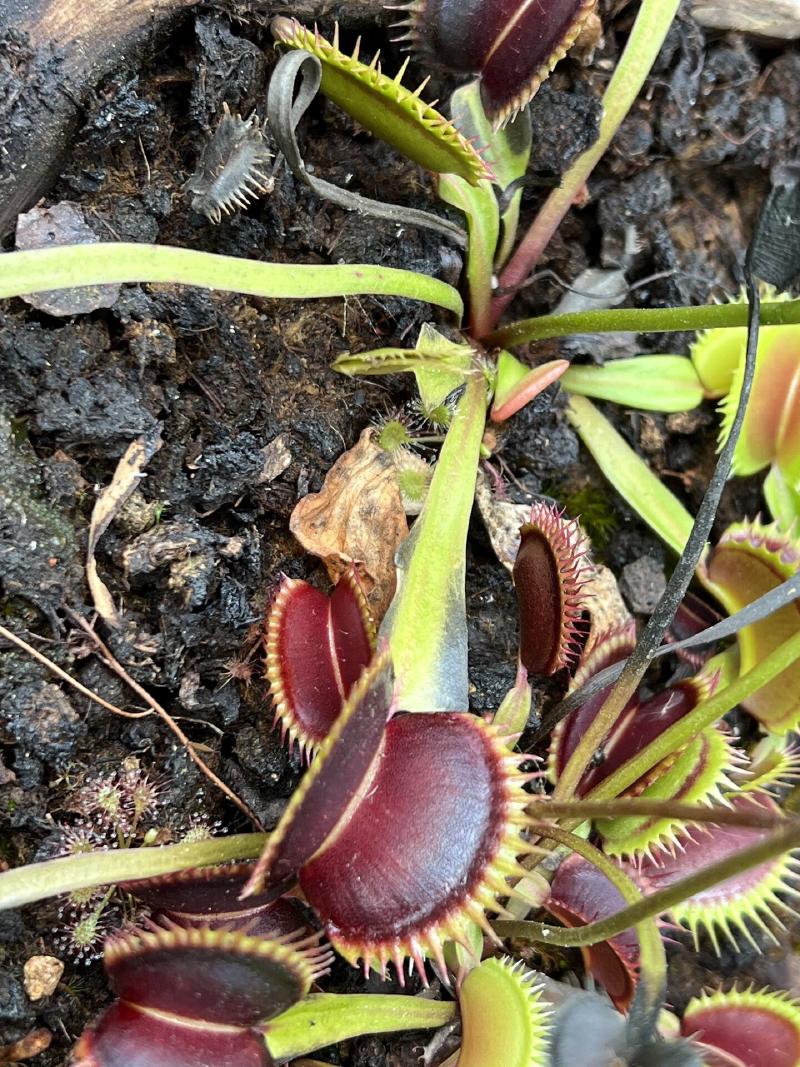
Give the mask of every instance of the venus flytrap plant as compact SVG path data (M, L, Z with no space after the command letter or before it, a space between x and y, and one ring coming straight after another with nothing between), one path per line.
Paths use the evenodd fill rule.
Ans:
M316 86L373 132L436 174L441 198L460 207L468 222L466 277L470 327L463 345L424 330L414 350L387 349L342 357L336 367L349 373L415 372L424 408L436 409L455 393L455 407L415 530L400 552L398 592L376 641L353 575L327 599L304 583L283 583L267 622L268 673L279 724L313 761L272 836L202 842L205 849L150 857L90 856L58 861L45 872L0 874L0 901L18 903L79 885L135 879L199 864L258 857L256 864L185 877L237 888L212 910L173 902L160 926L127 934L109 946L109 964L121 998L83 1038L78 1051L87 1067L115 1067L145 1047L145 1062L190 1067L205 1061L260 1065L309 1052L342 1036L400 1025L435 1025L452 1017L450 1005L346 1002L348 998L304 999L327 957L303 937L257 936L235 926L245 914L254 923L298 884L330 942L345 958L381 972L413 965L426 982L426 959L447 982L454 943L462 949L463 1062L504 1067L547 1067L541 1021L529 983L493 960L476 967L483 935L495 943L498 930L564 945L594 946L637 925L641 975L631 1018L648 1039L662 998L666 964L654 917L734 875L731 855L647 898L612 859L571 832L593 802L596 820L705 820L681 791L617 800L666 760L691 752L680 772L697 770L691 743L730 709L800 657L800 635L794 633L727 684L694 693L685 714L644 735L576 800L596 744L580 740L559 770L555 802L535 802L524 786L540 773L523 767L529 757L512 751L531 703L524 669L554 671L566 666L581 594L574 572L575 529L558 516L535 509L524 532L516 577L522 604L523 668L492 724L469 714L464 583L465 543L488 409L500 421L564 371L564 361L531 370L499 347L517 340L531 324L489 332L507 300L491 301L491 271L508 258L520 203L513 184L524 174L528 153L524 117L496 134L490 120L513 112L574 35L591 4L517 5L488 52L480 38L489 4L475 4L464 14L447 0L414 5L414 36L434 24L433 43L444 58L460 38L469 68L481 71L486 118L473 85L453 101L465 134L486 139L485 162L466 138L401 83L289 20L273 26L281 47L293 51L290 86L301 76L299 99L276 88L273 109L289 132L283 143L290 166L315 192L355 210L401 220L405 209L377 207L307 175L293 132ZM460 316L462 299L454 288L415 273L370 266L305 267L252 263L171 248L94 245L0 256L0 296L111 280L172 281L296 299L376 292L426 300ZM574 165L506 266L502 284L513 287L523 279L631 105L669 27L676 4L643 0L624 58L606 93L601 140ZM576 929L490 924L486 912L508 915L508 902L542 903L549 885L541 876L537 896L511 883L528 875L519 857L541 858L551 865L571 851L607 878L627 907ZM534 7L548 17L545 55L529 52L530 66L500 100L495 83L503 43L524 39ZM602 742L637 689L666 613L660 613L644 649L589 728ZM743 869L758 868L800 844L797 823L773 813L766 834L735 857ZM480 1017L500 988L514 981L503 1031L488 1035ZM415 217L461 243L460 228ZM696 547L713 512L713 496L692 536ZM735 814L743 825L756 818L749 807ZM185 1046L175 1050L174 1027L181 1028ZM226 989L215 1005L214 975ZM746 386L731 440L735 439L746 399ZM534 330L564 329L542 320ZM183 875L167 885L186 890Z

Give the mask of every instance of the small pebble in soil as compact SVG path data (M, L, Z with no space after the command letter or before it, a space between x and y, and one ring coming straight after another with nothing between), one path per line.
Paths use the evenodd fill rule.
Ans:
M55 990L64 971L64 963L56 957L44 955L37 955L29 958L25 963L23 969L23 982L26 993L31 1001L38 1001L50 996Z
M636 613L649 614L655 609L666 587L666 581L662 564L652 556L646 555L637 559L623 568L619 583L620 589L630 609Z

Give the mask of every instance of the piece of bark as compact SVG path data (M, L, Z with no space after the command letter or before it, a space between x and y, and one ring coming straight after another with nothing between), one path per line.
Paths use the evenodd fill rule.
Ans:
M35 203L57 176L62 159L94 88L117 69L135 69L145 50L159 40L197 0L0 0L0 140L4 147L0 159L0 237L12 231L17 215Z

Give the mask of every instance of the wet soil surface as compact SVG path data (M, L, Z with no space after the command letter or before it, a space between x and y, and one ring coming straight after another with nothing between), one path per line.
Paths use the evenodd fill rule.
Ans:
M302 771L274 734L252 636L280 573L326 583L322 569L289 537L288 518L298 498L320 488L327 469L366 427L407 404L410 386L402 378L348 381L328 369L339 352L411 343L430 308L394 299L324 300L308 305L158 285L126 285L107 308L65 319L7 300L0 322L0 613L4 622L105 699L130 712L142 703L97 657L74 617L94 618L84 572L90 511L132 439L159 431L163 441L138 488L99 542L96 565L122 615L119 627L97 629L125 669L176 717L210 764L268 827L274 825ZM625 251L626 226L636 230L628 280L648 279L628 297L631 307L699 303L738 289L744 244L773 167L796 152L800 106L800 54L730 34L707 37L685 14L676 22L641 99L589 185L587 203L566 220L541 264L571 280L585 267L618 264ZM72 203L100 239L158 242L280 262L366 262L406 267L451 280L459 269L456 254L436 236L354 217L315 198L281 169L272 195L215 225L194 212L182 189L224 104L244 114L262 108L272 57L265 7L256 18L208 7L195 10L153 58L102 83L45 204ZM197 825L230 831L247 829L246 819L208 783L157 718L119 718L67 687L32 659L0 642L0 860L11 867L58 854L87 818L86 785L114 776L131 756L159 787L159 806L136 831L175 841ZM641 609L670 561L661 545L609 492L563 417L553 389L501 432L497 454L511 500L543 493L584 514L598 554L619 576L628 567L631 607ZM0 914L0 1047L41 1026L54 1033L53 1045L34 1062L61 1065L87 1020L109 997L99 964L77 961L72 915L56 902ZM533 169L547 186L595 136L599 103L631 17L624 8L589 63L563 62L532 105L534 135ZM369 196L424 208L434 202L427 176L358 129L331 105L318 100L301 131L306 159L319 175ZM476 516L469 551L468 590L473 709L494 709L513 680L516 640L514 593ZM620 429L691 508L696 507L713 462L716 420L710 406L684 419L610 412ZM412 1064L420 1052L418 1035L352 1042L321 1057L354 1067ZM380 15L341 3L345 41L363 32L362 55L382 46L388 71L401 62ZM22 985L22 964L42 953L65 961L63 980L51 997L33 1003ZM681 947L677 1005L708 973L741 974L742 959L712 960ZM762 508L756 482L737 481L727 495L719 525ZM551 277L526 290L514 305L520 316L549 311L562 293ZM339 962L326 989L365 989L363 981ZM524 216L530 217L547 189L534 185L525 193ZM588 358L615 354L603 340L582 345ZM768 959L759 963L759 977L784 985L792 976L777 978ZM564 688L558 679L538 696L536 712ZM445 97L449 84L435 71L429 97ZM632 342L631 350L661 350L659 337ZM684 352L687 338L671 337L670 350ZM285 461L272 465L277 438ZM561 973L580 961L560 961Z

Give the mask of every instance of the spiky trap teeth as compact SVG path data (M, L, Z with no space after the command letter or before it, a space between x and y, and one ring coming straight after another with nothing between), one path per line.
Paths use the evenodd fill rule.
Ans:
M275 181L263 171L271 158L258 118L252 115L246 120L231 112L225 102L222 116L211 139L204 150L196 171L185 184L184 188L193 194L192 206L194 210L205 215L212 222L219 223L223 213L229 214L238 208L246 208L250 202L272 191Z
M252 874L255 865L251 863L235 863L215 867L193 868L147 879L120 883L119 888L134 895L155 913L180 926L206 925L213 928L237 928L250 935L268 939L281 939L304 930L307 935L312 932L295 902L287 898L271 899L271 894L241 900L242 890Z
M512 117L532 99L542 82L566 54L595 7L595 0L538 0L537 4L522 0L413 0L403 8L407 11L407 39L447 67L458 72L480 74L482 96L487 116L498 126Z
M542 1003L540 989L536 984L536 975L526 971L522 963L504 957L497 959L489 959L472 969L461 987L459 998L462 1028L462 1043L458 1061L459 1067L536 1067L546 1061L551 1011Z
M492 936L484 911L503 911L497 900L512 893L506 880L524 873L516 857L531 849L520 836L529 795L521 788L528 777L518 770L519 759L503 746L492 727L464 713L418 713L396 717L388 724L384 745L368 792L333 838L301 871L300 884L335 948L348 960L385 973L388 962L395 963L401 982L403 960L411 958L424 979L424 957L433 957L441 973L447 973L442 948L448 939L468 945L469 924L476 923Z
M689 1001L681 1023L681 1033L702 1047L703 1063L710 1067L727 1067L732 1064L744 1067L797 1067L800 1062L800 1004L783 991L759 990L734 990L726 992L719 991L706 993Z
M266 621L266 668L275 710L275 722L280 725L283 738L288 737L290 749L296 742L305 756L312 755L328 734L346 698L374 651L375 633L365 598L355 570L344 573L330 597L305 582L284 577Z
M585 580L581 574L581 561L585 551L583 535L576 520L567 520L556 507L538 501L532 507L530 521L521 528L521 542L512 574L517 595L520 626L520 660L530 674L551 674L568 665L577 657L580 648L578 625L586 600L583 590Z
M646 699L636 693L627 703L593 763L582 776L575 793L584 797L676 722L680 721L715 690L719 674L711 665L689 680L681 681ZM624 795L692 803L720 801L725 791L733 787L732 775L740 770L744 758L732 745L724 727L714 726L707 728L633 784ZM605 850L615 856L636 855L671 839L680 821L666 817L632 817L600 819L596 826L603 836ZM580 739L604 703L609 690L605 688L565 718L552 735L548 764L550 778L556 783ZM601 634L585 651L572 686L578 689L603 669L628 657L635 645L635 630L631 624Z
M705 932L718 953L721 934L737 951L742 938L758 948L756 935L778 942L774 929L783 926L778 913L792 910L786 899L798 896L796 885L800 865L794 854L783 854L760 865L746 870L675 905L670 912L671 918L689 928L697 945L701 931ZM665 888L712 864L733 856L769 837L770 830L753 827L708 824L684 830L675 837L674 848L653 850L638 863L637 879L645 891L652 892ZM731 803L733 810L781 814L773 800L764 792L738 795Z
M304 50L314 55L321 63L321 90L361 125L423 167L433 172L457 174L473 185L491 175L489 168L471 143L464 138L450 121L420 98L426 82L412 92L402 84L403 68L394 79L382 73L377 55L369 65L359 61L359 44L351 55L341 52L338 46L338 26L332 42L328 42L316 31L311 31L294 19L279 16L271 24L272 33L280 46Z

